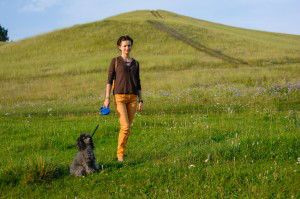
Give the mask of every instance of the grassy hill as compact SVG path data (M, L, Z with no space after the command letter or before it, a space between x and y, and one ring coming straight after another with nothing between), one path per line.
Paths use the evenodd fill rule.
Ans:
M0 46L0 121L0 154L2 158L0 166L0 198L13 197L76 197L81 198L98 196L127 198L138 197L178 197L179 195L189 197L280 197L299 197L299 180L300 134L299 128L300 92L300 36L259 31L239 28L197 19L162 10L140 10L110 17L100 21L75 26ZM145 111L136 115L128 146L128 156L124 164L119 164L114 160L119 126L112 101L112 114L106 117L98 116L98 109L103 102L108 66L112 57L117 56L116 41L119 35L129 34L134 40L132 55L140 62L142 87L145 104ZM92 130L98 122L100 126L95 138L97 160L103 168L101 172L79 179L68 176L68 166L77 150L72 146L80 132Z

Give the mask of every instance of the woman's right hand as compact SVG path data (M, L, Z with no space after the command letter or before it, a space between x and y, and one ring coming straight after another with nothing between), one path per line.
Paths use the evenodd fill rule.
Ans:
M104 101L103 106L108 107L109 107L110 103L110 99L108 98L107 97Z

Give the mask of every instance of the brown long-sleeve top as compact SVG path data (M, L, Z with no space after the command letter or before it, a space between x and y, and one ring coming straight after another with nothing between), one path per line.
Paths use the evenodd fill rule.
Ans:
M113 94L134 94L138 95L138 91L141 90L140 78L139 71L139 62L133 58L130 64L131 65L126 65L126 64L124 60L121 56L119 56L112 59L108 70L108 78L107 83L112 85L113 81L114 80L115 80L113 92ZM115 61L117 61L116 68L115 65Z

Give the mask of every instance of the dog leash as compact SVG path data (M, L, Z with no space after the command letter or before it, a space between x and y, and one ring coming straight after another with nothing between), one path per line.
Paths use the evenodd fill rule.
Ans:
M99 126L99 123L94 130L91 137L93 137Z

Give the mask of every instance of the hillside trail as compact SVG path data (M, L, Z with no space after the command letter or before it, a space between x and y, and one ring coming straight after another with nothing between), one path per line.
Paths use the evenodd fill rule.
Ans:
M217 50L208 47L202 44L187 37L183 34L173 28L169 26L164 23L157 20L147 20L147 22L157 29L166 33L178 40L179 40L192 47L196 50L207 54L216 58L222 59L224 61L233 64L239 64L248 65L248 64L245 60L235 58L225 54ZM151 13L156 19L166 19L157 11L152 10Z
M150 11L151 13L154 17L163 19L163 18L162 14L161 16L159 12L155 10L152 10Z

